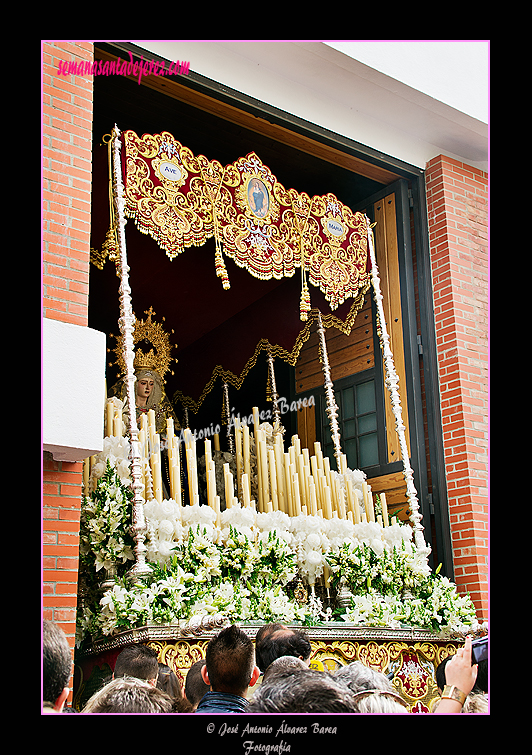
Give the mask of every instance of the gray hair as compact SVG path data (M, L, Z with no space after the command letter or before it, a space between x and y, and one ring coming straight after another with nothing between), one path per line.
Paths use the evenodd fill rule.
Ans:
M400 695L392 691L373 689L366 689L354 694L354 711L363 714L408 714L409 712L406 701L401 698Z
M172 712L172 700L165 692L142 680L133 677L121 676L108 683L91 697L84 707L82 713L167 713Z
M298 670L290 669L273 675L270 679L263 683L252 699L247 711L249 713L349 713L355 712L352 694L348 687L342 684L329 673L306 668Z
M308 670L307 664L301 659L294 656L290 656L281 656L273 661L268 667L264 673L263 679L263 683L271 677L280 673L291 672L301 670Z
M358 661L355 661L345 666L342 666L334 672L334 677L339 681L347 686L354 692L373 689L393 692L394 688L387 676L380 672Z

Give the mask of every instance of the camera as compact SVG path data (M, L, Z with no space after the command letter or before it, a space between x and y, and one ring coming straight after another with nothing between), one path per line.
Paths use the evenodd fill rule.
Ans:
M471 644L471 665L477 664L481 661L488 659L488 636L475 640L473 640Z

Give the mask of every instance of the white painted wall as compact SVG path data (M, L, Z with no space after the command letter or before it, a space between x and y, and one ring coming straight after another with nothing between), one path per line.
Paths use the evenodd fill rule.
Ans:
M43 318L42 351L42 434L43 450L51 452L55 460L69 462L80 461L102 450L104 429L106 339L105 334L90 328Z
M346 41L132 40L134 44L146 50L145 58L190 61L190 70L263 102L419 168L424 168L429 160L440 153L451 156L484 170L488 170L488 42L466 41Z

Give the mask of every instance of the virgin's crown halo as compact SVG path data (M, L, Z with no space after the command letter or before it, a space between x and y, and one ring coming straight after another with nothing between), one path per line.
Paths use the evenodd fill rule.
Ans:
M173 362L177 362L176 358L171 356L171 352L174 347L170 342L169 335L164 329L161 323L154 321L153 317L155 313L152 307L145 311L146 319L140 319L135 316L135 322L133 336L133 341L135 349L134 364L135 370L144 369L151 369L157 372L163 381ZM127 371L124 356L124 338L122 334L116 337L117 344L114 350L116 357L115 363L123 375Z

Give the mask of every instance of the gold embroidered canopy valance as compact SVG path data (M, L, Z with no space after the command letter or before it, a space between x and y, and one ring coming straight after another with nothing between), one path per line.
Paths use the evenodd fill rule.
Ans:
M209 238L214 238L216 272L226 290L231 286L223 258L224 254L259 279L292 277L299 268L302 277L301 320L307 320L311 306L307 281L321 290L333 311L347 299L356 297L369 283L369 268L367 219L363 213L355 213L332 194L310 197L293 189L287 190L253 152L224 167L218 161L194 154L166 131L153 135L145 134L141 137L130 130L122 133L122 165L124 185L125 212L142 232L150 235L172 260L188 247L204 245Z

